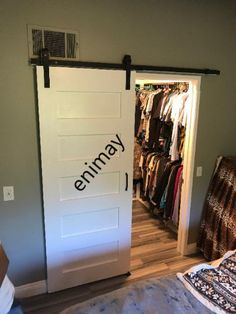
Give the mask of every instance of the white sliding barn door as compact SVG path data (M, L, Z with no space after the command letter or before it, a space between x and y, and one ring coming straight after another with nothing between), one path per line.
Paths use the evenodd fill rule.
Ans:
M125 71L65 68L60 67L50 68L50 88L44 88L43 68L39 66L37 70L38 103L39 109L41 151L46 245L48 284L48 291L50 292L126 273L129 269L131 235L132 181L134 110L134 80L131 75L131 91L125 90Z

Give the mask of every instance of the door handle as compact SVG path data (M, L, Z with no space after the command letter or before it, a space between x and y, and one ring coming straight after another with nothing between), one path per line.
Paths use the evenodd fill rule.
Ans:
M128 173L125 173L126 181L125 191L129 190L128 189Z

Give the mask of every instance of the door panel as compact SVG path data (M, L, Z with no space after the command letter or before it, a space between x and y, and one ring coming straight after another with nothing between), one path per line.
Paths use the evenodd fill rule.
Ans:
M121 97L120 93L116 92L111 93L99 92L95 92L91 93L87 92L60 92L60 103L57 108L58 112L58 116L61 118L95 118L95 119L100 118L120 118L121 112ZM78 101L81 104L78 107ZM93 105L96 104L96 106Z
M88 160L88 159L92 160L98 156L98 152L103 152L105 146L109 143L111 139L115 138L115 134L102 134L90 135L85 135L61 136L58 140L59 152L59 156L58 156L60 160L76 160L80 159L84 160L84 159ZM119 157L119 146L118 149L113 158Z
M41 155L42 165L44 209L48 283L48 291L50 292L122 274L129 271L129 263L131 239L132 176L133 152L134 105L134 80L131 76L131 91L125 91L125 71L60 68L50 68L50 88L44 88L43 73L43 67L37 67L38 100L39 108ZM129 189L125 192L126 182L125 172L129 174Z
M75 188L71 189L71 187L74 187L74 183L78 178L77 176L73 177L68 177L60 178L59 185L59 192L60 190L59 198L62 202L64 200L77 199L85 197L92 197L113 194L118 194L120 185L119 183L120 179L119 176L120 176L119 172L111 172L109 173L103 173L97 174L96 179L92 180L89 184L84 183L86 186L83 191L78 192Z

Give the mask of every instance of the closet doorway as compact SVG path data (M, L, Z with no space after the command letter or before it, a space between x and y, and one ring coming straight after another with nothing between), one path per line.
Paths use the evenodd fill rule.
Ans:
M141 158L139 164L141 175L141 180L137 180L134 173L134 183L141 181L141 194L140 191L140 184L136 184L136 192L135 199L142 202L148 209L153 216L163 220L167 229L176 229L177 235L177 252L183 255L194 253L195 245L188 245L188 240L192 187L194 172L194 163L196 143L198 116L200 97L200 90L201 76L195 76L168 74L140 73L136 73L136 89L135 142L139 143L138 150ZM162 175L167 163L175 165L175 178L170 181L171 177L165 178L165 184L161 186L161 195L158 191L160 191L160 185L155 185L154 181L160 183L158 171L150 174L155 168L162 167L160 171ZM166 197L168 182L172 190L172 199ZM161 101L162 105L157 110L157 102ZM140 96L143 103L136 103ZM137 111L137 106L142 106L139 113ZM155 110L155 117L159 120L151 118ZM164 209L168 200L168 210ZM176 178L178 172L179 183ZM154 101L155 108L152 107ZM161 121L161 126L157 124ZM167 171L169 177L171 173ZM176 115L178 122L175 121ZM175 97L175 103L172 101ZM154 131L150 128L154 127ZM157 138L154 137L158 134Z

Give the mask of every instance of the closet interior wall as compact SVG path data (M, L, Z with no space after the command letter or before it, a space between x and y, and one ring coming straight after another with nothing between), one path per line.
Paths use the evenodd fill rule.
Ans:
M133 174L134 182L134 197L146 205L152 214L162 220L165 225L177 233L179 224L181 195L181 191L183 180L184 150L184 141L191 103L191 83L187 82L163 82L159 81L153 82L142 80L136 80L136 89L135 120L134 155L134 170Z

